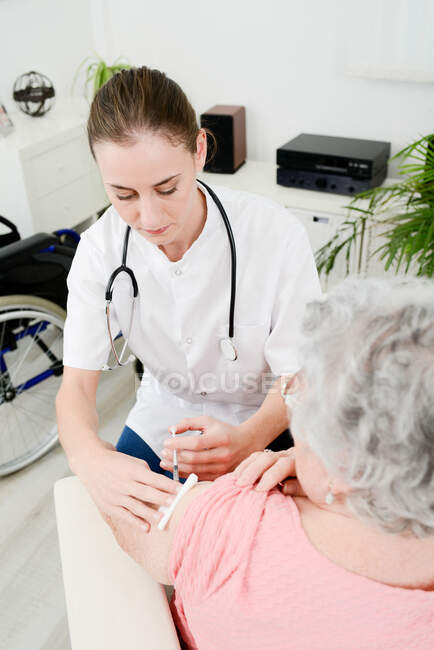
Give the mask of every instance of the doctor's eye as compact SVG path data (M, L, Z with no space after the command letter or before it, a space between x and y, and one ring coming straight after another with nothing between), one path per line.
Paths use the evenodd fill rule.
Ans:
M172 194L177 191L178 188L176 186L166 191L161 191L157 190L157 192L161 195L167 195Z
M134 197L134 194L130 194L132 195L122 196L116 195L117 199L121 200L128 200Z

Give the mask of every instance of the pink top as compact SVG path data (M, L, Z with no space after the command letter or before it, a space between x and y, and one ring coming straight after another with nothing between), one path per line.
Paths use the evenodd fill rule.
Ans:
M316 550L305 535L295 503L276 488L264 494L235 484L233 473L218 478L212 486L189 505L177 529L169 562L169 574L176 588L171 607L173 618L185 641L188 648L202 650L388 650L393 649L430 650L434 649L434 592L392 587L358 575L336 565Z

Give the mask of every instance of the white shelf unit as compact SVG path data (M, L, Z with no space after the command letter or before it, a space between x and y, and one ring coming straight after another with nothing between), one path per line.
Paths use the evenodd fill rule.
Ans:
M50 232L62 228L72 228L92 217L109 203L98 170L89 150L86 134L86 122L88 106L85 100L70 100L56 104L45 116L31 117L17 110L10 114L16 128L10 135L0 140L0 214L16 223L22 238L38 232Z

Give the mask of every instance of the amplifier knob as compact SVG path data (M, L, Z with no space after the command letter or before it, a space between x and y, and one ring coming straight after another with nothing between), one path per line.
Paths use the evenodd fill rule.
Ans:
M316 179L315 183L318 188L323 189L327 187L327 179L322 177Z

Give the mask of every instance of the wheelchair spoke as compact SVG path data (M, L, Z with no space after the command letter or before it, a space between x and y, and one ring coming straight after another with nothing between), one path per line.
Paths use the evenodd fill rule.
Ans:
M22 432L20 423L16 412L13 410L12 412L14 416L19 431L22 438ZM15 436L13 436L14 444L17 440L17 437ZM15 444L14 447L15 449Z
M40 427L41 423L45 423L45 419L41 416L34 412L30 411L23 406L14 406L15 414L23 413L23 419L30 420L36 424ZM37 435L33 427L28 427L32 433L33 437L35 438L36 442L40 443L37 437Z
M12 436L11 431L13 431L12 427L10 425L10 415L7 409L6 411L6 430L4 434L2 434L2 447L7 450L6 443L6 438L8 438L10 442L8 443L12 445L15 454L15 450L13 434Z
M58 387L56 386L55 390L50 393L46 393L48 398L44 398L42 394L42 397L39 390L37 395L31 391L26 392L26 396L27 398L31 398L38 401L39 402L44 404L48 404L53 407L54 403L55 397L57 390Z
M61 376L52 372L53 366L62 364L62 344L65 313L55 304L30 296L23 296L24 301L17 296L8 302L7 298L0 298L0 372L0 416L0 477L8 474L29 464L51 449L57 442L58 438L55 414L55 396L60 386Z
M55 339L49 346L44 342L42 340L36 341L37 335L33 338L31 343L24 356L28 355L29 348L36 342L40 348L39 342L42 344L44 354L38 354L37 361L39 361L39 365L46 367L46 356L51 360L49 361L61 362L58 356L55 355L52 351L55 345L59 341L60 344L61 335L58 333ZM30 379L30 378L23 381L20 388L16 387L19 368L17 368L14 377L14 381L11 380L10 385L15 385L16 389L16 395L20 395L24 391L29 390L30 386L27 389L26 384ZM37 375L40 373L34 370L33 372ZM20 361L20 366L23 362L24 358ZM17 363L16 361L14 368L16 368ZM61 346L58 347L61 351Z
M15 428L9 434L9 440L12 441L13 452L15 457L27 452L30 446L39 446L44 442L47 434L45 433L46 423L44 417L14 402L13 405L8 403L6 416L9 422L9 414L11 414L15 422ZM53 414L51 425L54 427L55 419ZM17 451L20 447L20 452Z
M40 337L35 335L35 337L34 338L37 344L47 356L51 362L52 363L58 363L59 359L52 353L50 349L44 342Z
M6 325L4 323L3 325L1 335L0 347L0 351L3 351L4 339L6 329Z
M31 338L31 340L24 354L19 362L18 367L14 367L14 369L10 371L11 378L11 382L7 388L8 389L12 385L18 374L30 350L35 343L35 342L34 338ZM40 329L44 323L42 321L39 327Z

